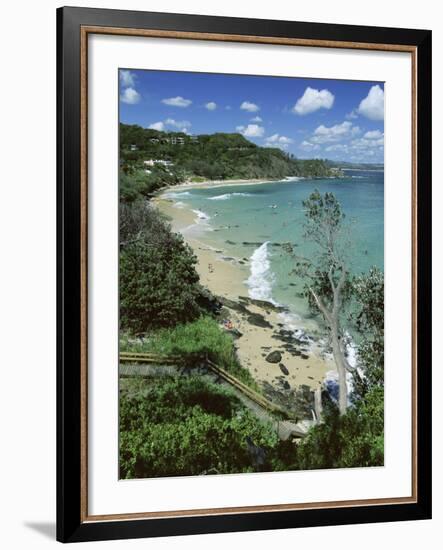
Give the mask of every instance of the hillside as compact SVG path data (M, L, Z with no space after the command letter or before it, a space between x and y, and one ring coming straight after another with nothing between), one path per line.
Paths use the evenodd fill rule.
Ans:
M268 178L279 179L290 176L319 177L337 176L338 172L331 169L326 161L318 159L300 160L278 148L262 147L256 145L237 133L217 133L209 135L190 136L181 132L164 132L133 125L120 124L120 147L121 191L123 199L131 200L134 194L149 194L164 185L171 185L185 181Z

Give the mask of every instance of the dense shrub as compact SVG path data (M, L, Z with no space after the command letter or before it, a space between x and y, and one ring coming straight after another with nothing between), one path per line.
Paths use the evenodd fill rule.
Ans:
M366 393L364 398L348 409L345 415L340 416L335 406L328 407L324 415L324 422L312 428L307 436L300 444L297 450L296 469L347 468L351 467L382 466L384 461L384 410L383 387L375 386Z
M120 208L120 318L121 328L136 333L142 333L155 328L173 326L177 324L194 320L205 312L211 311L217 306L210 293L201 287L195 267L197 260L192 250L184 241L181 235L173 233L169 225L161 214L143 201L137 201L131 204L122 204Z
M138 387L124 390L120 398L120 474L122 478L171 476L176 475L197 475L205 473L231 473L256 471L258 467L248 445L248 440L265 452L278 444L277 437L269 426L261 424L240 402L232 393L216 385L195 377L185 377L175 379L157 380L151 385L146 382L139 382ZM264 462L260 468L267 467Z
M144 332L154 327L162 327L173 326L179 321L184 322L193 320L200 315L201 309L198 303L200 292L198 283L199 279L195 269L196 260L188 246L183 243L178 236L168 247L158 247L150 246L144 243L135 243L127 246L120 252L120 312L121 326L137 333Z
M182 171L174 169L166 169L160 165L152 167L149 174L144 169L137 166L137 163L125 165L120 172L120 188L119 193L121 202L130 203L141 198L152 196L158 190L166 185L174 185L185 180Z
M356 328L360 336L360 340L358 352L360 364L364 373L364 378L354 382L355 392L357 398L364 395L369 388L376 385L384 385L384 273L373 266L366 274L354 278L353 285L353 292L356 305L354 316Z

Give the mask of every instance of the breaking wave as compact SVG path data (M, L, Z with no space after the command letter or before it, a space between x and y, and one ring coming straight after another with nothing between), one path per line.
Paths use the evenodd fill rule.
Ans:
M173 199L187 197L191 196L191 193L188 191L185 191L181 192L168 192L162 195L162 198L171 199Z
M208 200L227 200L235 196L252 196L252 194L248 193L236 192L232 192L234 193L228 193L220 195L215 196L213 197L209 197Z
M200 210L192 210L197 216L198 220L205 221L206 221L210 220L210 216L202 211Z
M246 282L246 283L249 288L249 296L254 299L266 300L272 303L275 303L272 297L272 289L274 281L274 275L271 270L268 248L269 241L264 243L254 251L250 259L250 275Z

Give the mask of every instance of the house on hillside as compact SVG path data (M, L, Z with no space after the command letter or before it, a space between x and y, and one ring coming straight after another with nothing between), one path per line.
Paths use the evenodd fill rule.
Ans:
M131 144L129 148L130 148L130 151L136 151L138 150L138 146L135 144Z
M161 165L165 167L169 167L174 165L173 164L171 161L160 159L147 159L149 160L144 160L143 162L145 166L150 166Z

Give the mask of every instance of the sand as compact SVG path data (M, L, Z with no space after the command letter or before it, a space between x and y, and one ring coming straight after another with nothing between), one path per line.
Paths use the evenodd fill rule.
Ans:
M261 179L238 179L216 180L207 180L200 182L195 182L187 181L174 186L174 192L186 190L191 188L195 188L199 189L225 187L241 185L259 185L269 183L273 181L277 181L280 183L291 182L304 179L303 177L293 177L290 179L279 180ZM163 194L170 190L170 186L157 191L157 195L160 199Z
M272 327L260 327L248 322L248 315L230 308L225 308L225 315L242 336L234 341L241 364L248 369L259 384L267 382L275 386L284 378L293 389L305 384L315 390L322 385L327 372L335 369L333 362L322 354L319 346L313 345L310 350L304 347L303 355L307 358L290 354L284 347L284 342L274 338L284 323L281 314L269 308L247 303L247 311L261 315ZM245 282L249 275L249 266L240 264L234 260L223 259L223 251L217 250L203 243L196 238L187 236L187 228L198 222L193 211L185 207L177 207L173 201L159 197L152 200L155 205L170 218L172 229L177 232L182 232L185 239L192 248L198 260L197 269L202 283L214 294L238 302L239 297L248 297L248 288ZM266 356L277 349L282 355L281 363L290 373L285 375L278 364L273 364L266 361Z

